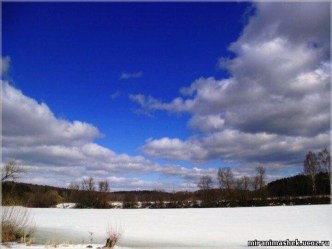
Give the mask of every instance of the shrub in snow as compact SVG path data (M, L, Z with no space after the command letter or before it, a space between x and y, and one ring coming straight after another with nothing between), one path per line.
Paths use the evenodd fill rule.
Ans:
M10 207L1 207L2 215L2 242L16 241L23 237L30 237L33 233L35 229L32 218L27 208L16 206L12 206Z
M120 239L122 234L122 230L121 227L115 226L117 227L111 227L109 226L107 230L107 239L106 244L104 248L112 249L118 243Z

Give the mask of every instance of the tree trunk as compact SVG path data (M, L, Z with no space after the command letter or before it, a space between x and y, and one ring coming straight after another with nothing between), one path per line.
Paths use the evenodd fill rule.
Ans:
M316 186L315 175L314 175L310 178L312 178L312 191L313 195L316 195Z

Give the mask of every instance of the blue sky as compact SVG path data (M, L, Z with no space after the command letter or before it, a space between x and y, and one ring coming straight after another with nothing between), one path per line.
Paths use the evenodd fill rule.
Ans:
M35 148L62 149L70 159L75 150L81 151L84 145L96 145L100 151L106 150L113 155L98 163L99 157L95 157L96 167L86 166L91 158L78 160L75 165L62 159L57 163L38 160L38 153L27 153L23 147L27 145L19 134L27 125L23 119L16 131L10 123L5 122L4 159L16 159L28 167L44 167L45 171L51 169L58 173L66 183L100 170L100 174L93 175L99 179L106 174L116 188L167 188L170 186L154 184L164 178L174 187L193 186L201 174L214 175L217 168L223 166L233 166L237 176L252 174L257 163L267 165L269 179L301 171L300 164L307 150L317 150L329 145L329 101L316 103L317 99L324 97L329 79L329 39L325 34L329 27L330 13L323 4L291 4L205 3L18 3L2 3L2 56L9 66L4 75L5 93L13 92L25 103L35 101L29 110L42 109L38 114L24 112L29 118L33 114L47 124L47 116L55 122L64 121L72 133L78 129L87 140L76 142L77 136L67 143L43 140ZM40 131L35 127L30 127L37 135L31 139L37 141L39 134L60 134L61 130ZM151 168L142 170L130 168L138 156L142 167L151 164ZM17 152L10 151L11 136L15 137ZM81 167L81 173L64 173L71 167ZM307 112L302 102L311 105L316 116ZM42 182L42 174L34 174L33 182ZM3 118L16 121L17 117L8 116L5 109ZM121 167L122 157L127 157L126 166ZM85 127L77 128L74 121L79 121ZM292 20L287 13L292 10L294 14ZM115 164L112 156L121 161ZM129 186L125 181L137 182ZM54 180L48 179L49 183L54 184ZM282 68L278 65L292 65ZM306 18L309 13L314 18ZM304 22L307 29L302 28Z
M55 114L70 120L82 120L96 125L105 136L97 142L110 147L117 152L127 152L131 154L137 154L136 150L148 137L171 136L186 138L190 133L185 124L187 119L185 115L175 118L163 113L158 113L151 119L133 113L134 104L128 100L128 94L143 93L167 100L171 100L177 94L181 86L187 86L198 77L214 75L219 77L224 75L226 71L218 70L217 65L218 58L222 56L233 56L226 48L240 33L245 19L244 12L248 8L248 4L236 4L214 3L209 4L125 3L98 3L94 4L82 3L66 4L50 3L12 3L3 5L3 55L9 55L13 66L11 75L14 79L16 86L29 96L37 100L46 102ZM122 73L134 74L141 71L141 77L124 80L119 79Z

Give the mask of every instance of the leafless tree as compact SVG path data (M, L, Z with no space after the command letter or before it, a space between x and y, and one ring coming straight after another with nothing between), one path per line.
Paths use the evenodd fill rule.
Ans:
M207 207L207 206L211 206L213 201L214 201L214 196L212 193L213 191L211 190L213 183L212 177L207 175L203 176L201 176L198 186L200 189L200 197L202 201L202 204L200 205Z
M68 188L70 189L70 199L72 202L79 203L81 199L80 188L80 184L76 182L71 182Z
M99 181L98 185L99 187L100 196L99 205L104 208L106 208L108 205L108 197L110 190L109 184L107 180L103 180L105 181Z
M200 179L199 184L198 182L198 187L202 190L207 190L211 189L213 182L211 177L206 175L204 177L203 175Z
M79 183L73 182L71 182L68 188L71 190L76 190L77 192L80 188L80 187Z
M327 173L330 175L331 171L331 159L329 150L325 147L323 150L318 153L318 161L322 172Z
M251 179L252 190L253 189L255 191L259 189L259 178L256 174L256 176L252 176Z
M243 183L243 190L249 190L250 178L249 177L245 175L246 176L244 176L241 178Z
M260 166L256 167L257 176L258 184L258 188L261 189L263 188L265 184L265 179L264 181L266 171L265 167L262 165L258 165Z
M84 206L90 207L94 207L98 204L98 200L96 192L96 185L94 179L91 177L87 177L89 178L84 178L81 183L81 190L83 190L84 191L80 191L79 196L80 201L78 202L80 203Z
M235 189L238 190L243 190L243 183L242 178L237 178L235 181Z
M235 181L235 190L237 191L230 192L229 197L230 195L231 200L235 197L236 197L237 205L246 205L249 195L249 189L250 179L248 176L244 176L240 178L237 178Z
M96 191L96 188L94 179L91 177L87 177L89 178L85 178L83 179L81 184L82 190L87 191Z
M231 168L227 167L223 167L225 168L219 168L218 173L218 178L219 184L221 189L227 189L228 191L232 189L234 184L234 178L233 174L231 170Z
M244 176L236 180L236 189L241 190L249 190L250 178L248 176Z
M316 175L318 172L318 166L319 166L316 154L311 151L310 151L306 154L304 162L304 172L309 175L310 178L312 182L312 190L313 194L316 194Z
M105 181L99 181L98 185L99 187L99 192L103 192L106 193L110 191L110 189L109 184L107 180L103 180Z
M11 180L14 181L19 177L19 175L25 172L27 172L22 168L21 164L20 166L17 161L13 160L11 161L9 161L6 165L2 167L1 177L1 181Z

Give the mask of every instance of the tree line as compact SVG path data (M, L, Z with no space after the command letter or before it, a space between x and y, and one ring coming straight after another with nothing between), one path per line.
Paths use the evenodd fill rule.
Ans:
M215 206L222 202L226 202L230 205L245 205L249 199L258 198L262 198L267 197L267 188L265 188L265 178L266 170L263 165L260 165L255 168L256 172L256 175L252 176L245 175L236 179L231 168L227 167L219 168L217 174L218 191L212 191L214 188L214 182L212 177L208 175L205 175L201 177L197 185L200 190L200 196L202 201L201 205L206 207Z
M266 168L262 165L257 166L255 169L256 174L252 176L246 175L239 177L235 177L235 175L230 167L225 167L219 168L214 181L212 177L208 175L201 176L197 184L199 190L191 192L187 191L168 192L160 190L148 191L129 191L111 192L110 186L107 180L97 181L91 177L84 178L79 182L72 182L68 188L58 188L47 186L42 186L27 184L21 184L16 182L19 175L26 173L16 162L12 161L6 164L2 169L2 200L4 205L20 205L32 207L50 207L62 202L71 202L76 203L78 208L111 208L114 202L121 203L123 208L167 208L190 207L210 207L268 205L275 203L275 198L282 200L286 197L294 197L313 196L314 198L306 201L309 203L321 202L322 199L316 200L318 195L330 195L331 190L330 183L330 154L327 148L325 148L317 153L310 151L305 155L303 166L303 173L295 176L279 179L266 184ZM326 204L330 202L329 198L325 200ZM305 204L302 200L299 203Z

